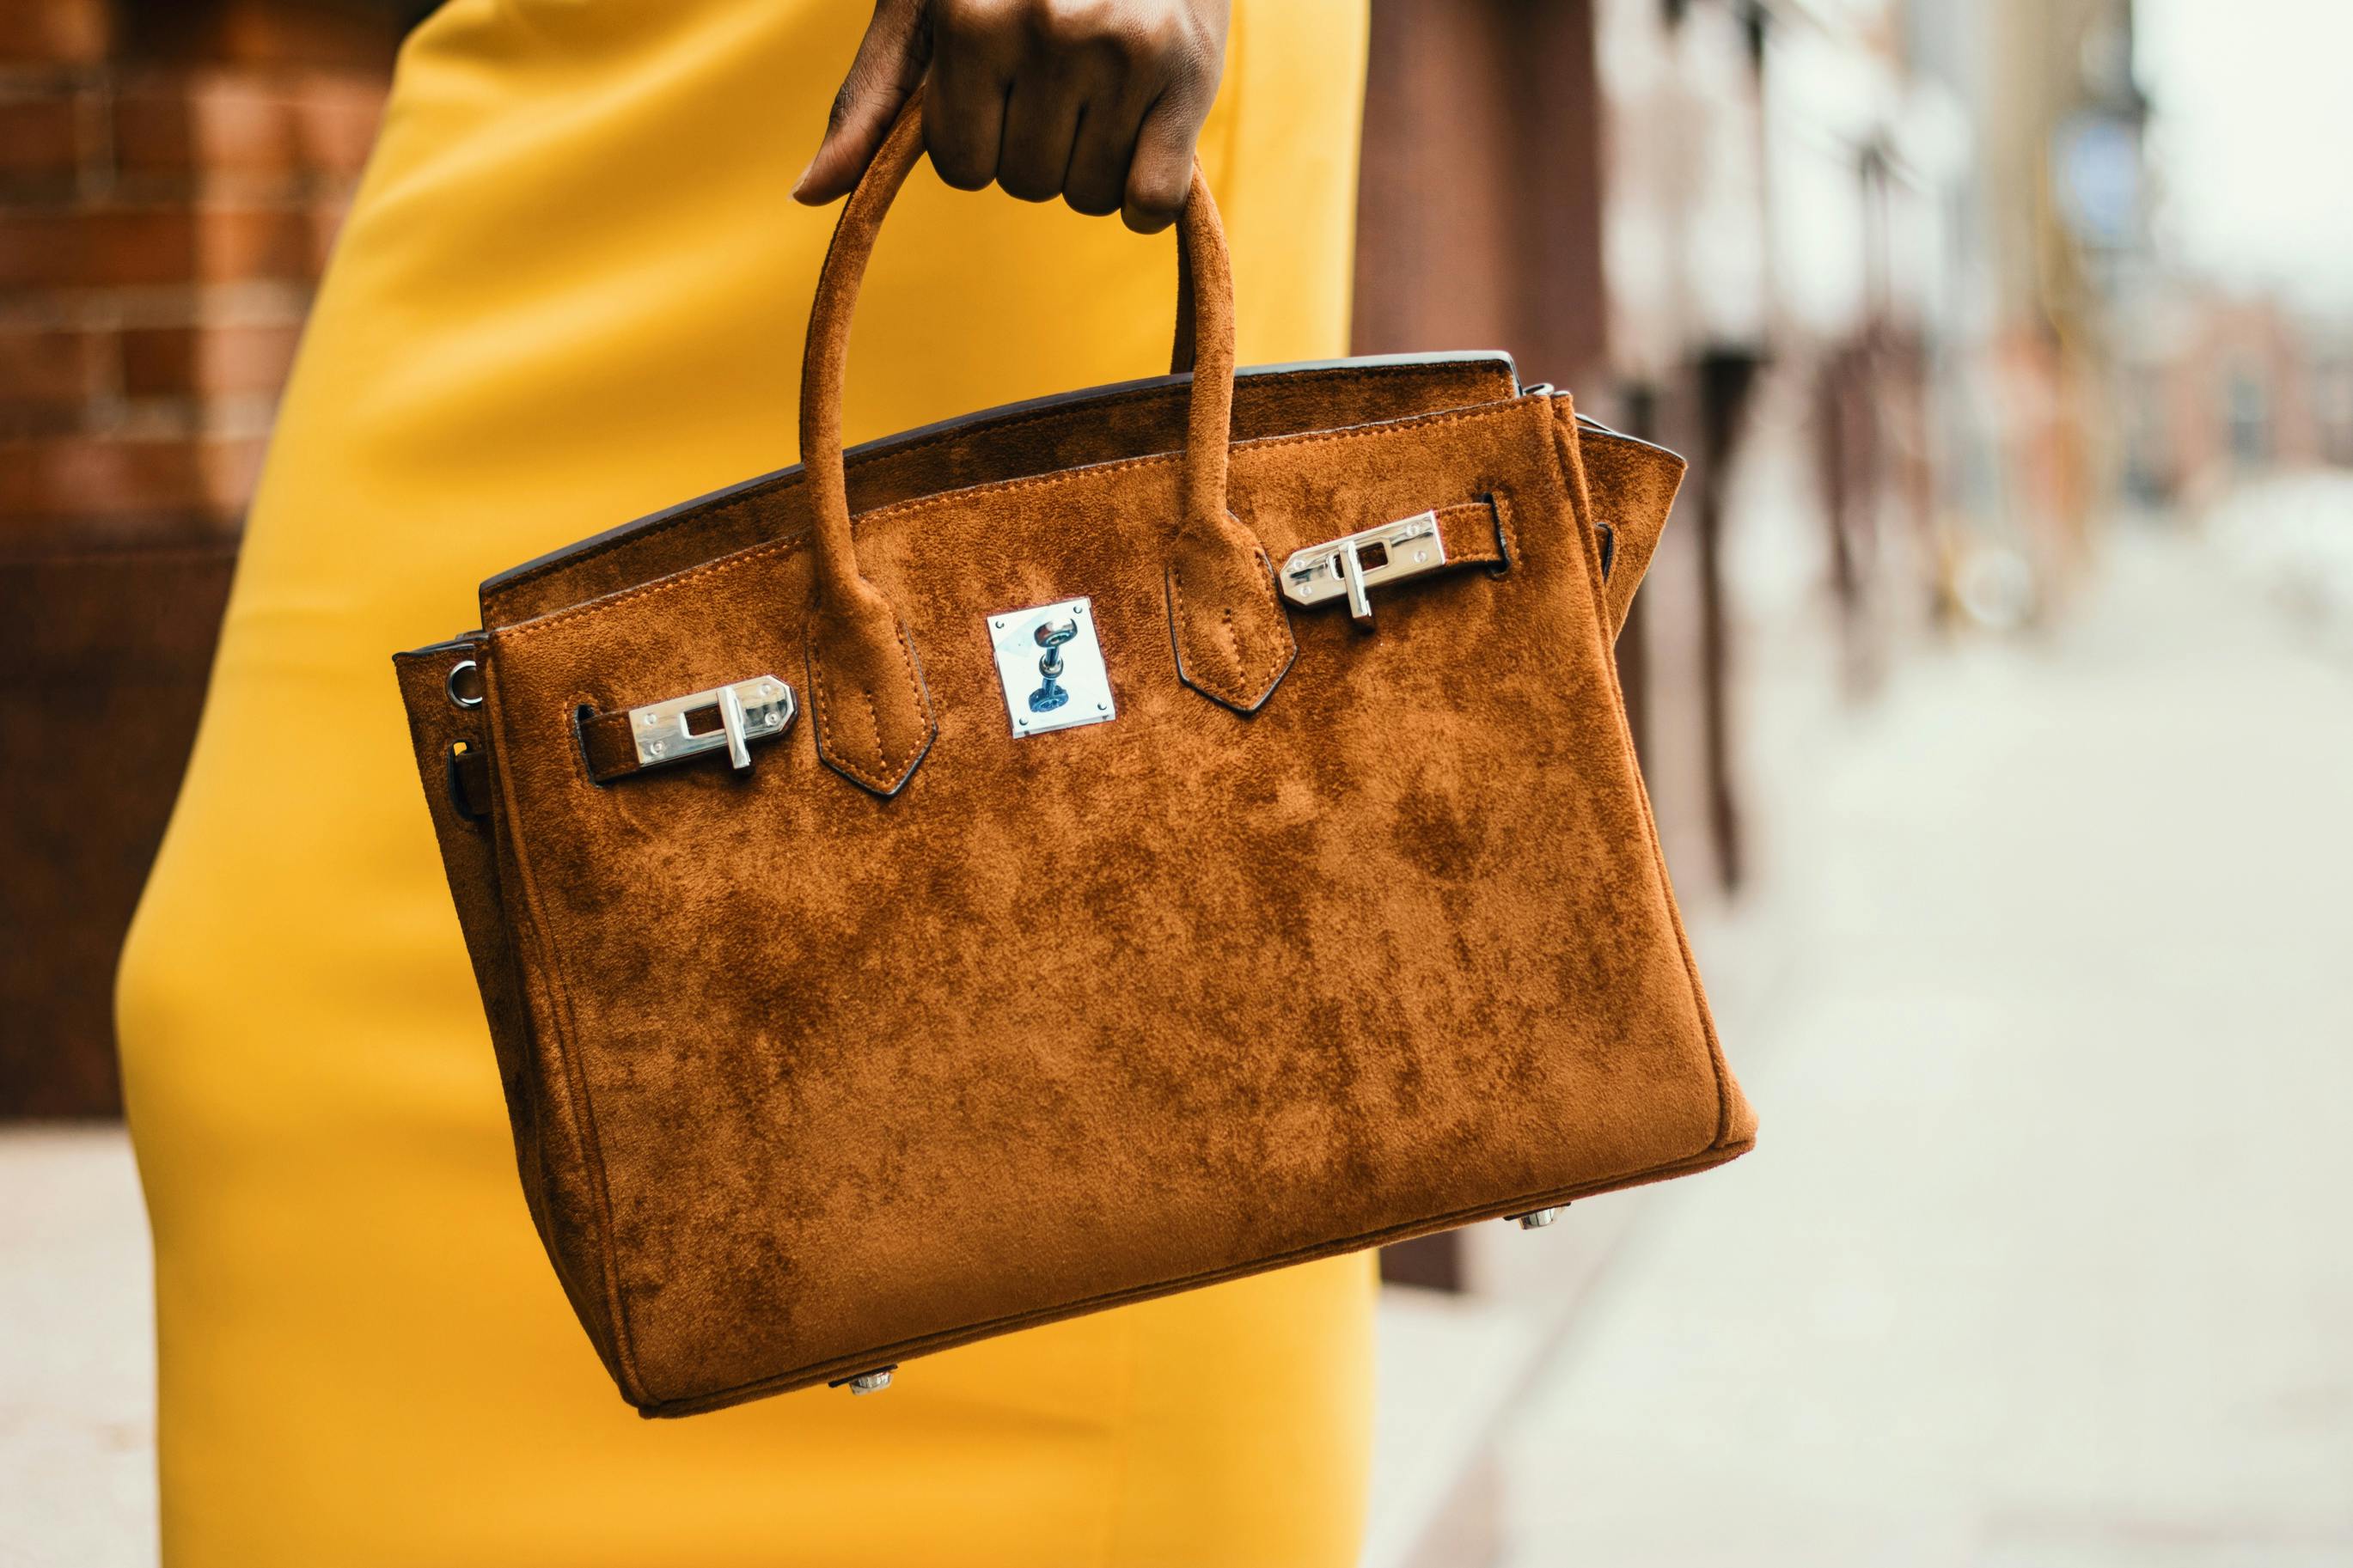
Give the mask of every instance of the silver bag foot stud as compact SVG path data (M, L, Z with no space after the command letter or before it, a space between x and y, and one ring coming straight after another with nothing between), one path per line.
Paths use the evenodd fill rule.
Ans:
M892 1385L896 1369L894 1365L833 1381L828 1386L834 1387L848 1387L854 1397L881 1393Z
M1550 1226L1566 1214L1570 1205L1563 1204L1512 1216L1523 1230L1533 1230Z

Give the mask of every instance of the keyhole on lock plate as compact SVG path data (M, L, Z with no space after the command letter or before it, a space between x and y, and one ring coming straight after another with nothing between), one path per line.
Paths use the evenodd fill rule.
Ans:
M1045 650L1038 665L1043 684L1028 697L1028 706L1032 712L1043 713L1060 708L1070 700L1070 691L1058 683L1065 667L1060 649L1079 635L1075 618L1065 616L1047 619L1037 627L1034 639Z

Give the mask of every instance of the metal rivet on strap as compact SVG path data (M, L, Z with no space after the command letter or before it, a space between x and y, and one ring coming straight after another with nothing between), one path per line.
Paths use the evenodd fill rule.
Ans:
M483 705L484 694L481 676L477 661L470 658L459 661L451 667L446 679L445 689L453 705L465 710L478 709Z

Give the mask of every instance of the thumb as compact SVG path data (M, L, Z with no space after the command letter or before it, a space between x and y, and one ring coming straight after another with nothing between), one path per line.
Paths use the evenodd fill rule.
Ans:
M808 205L825 205L848 193L864 172L903 105L922 79L931 49L924 0L878 0L874 14L829 113L828 128L815 156L792 190L795 200Z

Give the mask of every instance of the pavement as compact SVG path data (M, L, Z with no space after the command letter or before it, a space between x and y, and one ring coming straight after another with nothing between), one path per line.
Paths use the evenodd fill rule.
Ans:
M1581 1564L2054 1568L2294 1568L2353 1563L2353 658L2273 581L2217 542L2125 531L2092 594L2048 637L1960 643L1907 659L1866 706L1760 717L1768 865L1762 891L1737 921L1698 936L1756 971L1721 1022L1763 1121L1758 1151L1724 1171L1661 1189L1510 1421L1503 1445L1511 1568Z
M1907 656L1868 703L1827 700L1836 683L1788 647L1751 649L1760 686L1745 710L1760 870L1755 892L1694 930L1731 1052L1765 1120L1759 1150L1720 1172L1609 1200L1622 1235L1561 1336L1403 1295L1385 1310L1381 1499L1373 1562L1404 1562L1453 1455L1478 1451L1493 1411L1505 1409L1498 1463L1508 1568L1970 1564L2004 1568L2314 1568L2353 1559L2353 642L2319 626L2277 566L2191 537L2118 536L2094 592L2045 637L1963 640ZM120 1130L0 1131L0 1567L137 1568L153 1562L152 1369L143 1218Z
M144 1212L126 1136L120 1127L0 1127L0 1568L147 1568L156 1561L152 1277Z

